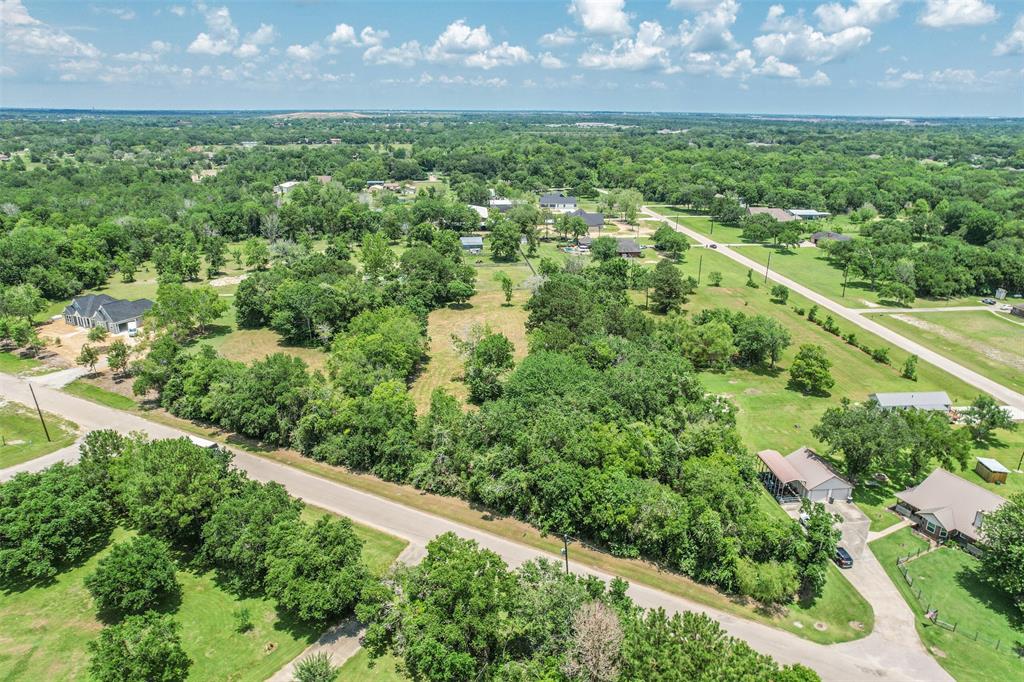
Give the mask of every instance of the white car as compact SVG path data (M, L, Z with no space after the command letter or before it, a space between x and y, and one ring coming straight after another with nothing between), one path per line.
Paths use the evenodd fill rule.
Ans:
M1002 312L1010 312L1012 309L1011 305L1007 304L1006 304L999 306L999 310Z

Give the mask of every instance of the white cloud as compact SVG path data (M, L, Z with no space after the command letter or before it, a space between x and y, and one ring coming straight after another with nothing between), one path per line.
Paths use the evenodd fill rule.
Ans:
M926 0L926 6L919 18L919 23L932 28L946 28L958 26L975 26L990 23L998 17L998 13L995 7L982 0Z
M803 87L824 87L830 85L831 81L828 75L821 70L817 70L811 77L797 79L797 84Z
M559 69L564 68L565 65L563 61L549 52L545 52L539 56L538 60L542 68L549 69Z
M740 6L738 0L721 0L712 8L699 14L693 22L685 21L680 25L681 41L684 46L692 51L720 51L728 49L734 49L737 45L729 28L735 23Z
M753 71L759 75L780 78L800 78L800 71L798 67L794 65L780 60L774 56L769 56L763 61L761 66Z
M186 13L186 9L182 6L174 5L169 8L169 10L171 13L179 17L183 17Z
M187 49L188 53L219 56L232 51L235 47L239 38L239 32L232 22L229 11L225 6L211 8L201 3L196 6L203 13L208 32L200 32Z
M389 32L385 30L377 30L370 26L365 26L360 33L361 45L366 46L379 45L390 36Z
M941 90L978 91L996 91L1011 88L1010 82L1013 78L1014 72L1008 69L987 72L980 74L972 69L949 68L932 71L927 78L928 86Z
M686 10L695 12L710 9L719 3L722 0L670 0L669 7L673 9Z
M171 44L159 40L155 40L150 43L150 51L137 51L126 53L119 53L114 55L114 58L121 61L127 61L149 63L155 62L159 60L161 56L171 50Z
M81 57L93 59L101 55L101 51L89 43L78 40L63 30L49 25L31 16L20 0L0 0L0 40L5 52L10 54L49 55L68 58Z
M802 10L799 11L797 15L785 16L785 7L780 4L775 4L770 6L766 17L761 26L761 30L773 32L787 32L799 30L805 23Z
M356 41L355 29L351 25L344 23L337 24L332 34L327 38L327 42L333 44L354 45Z
M749 49L743 49L736 52L733 58L727 62L720 64L713 62L709 59L694 59L695 55L691 55L689 70L693 71L703 67L708 71L713 70L723 77L728 78L738 77L744 79L754 70L756 63Z
M575 43L577 39L577 33L570 29L562 27L552 32L542 35L538 41L541 46L548 47L559 47L569 45Z
M314 61L318 59L322 56L322 50L318 43L315 42L309 45L294 44L287 47L286 51L286 55L290 58L301 61L308 62Z
M834 33L827 34L816 30L805 24L791 25L789 30L766 34L756 37L753 41L753 46L758 53L767 56L774 56L785 61L823 63L841 58L869 43L873 32L865 26L853 26ZM781 15L776 15L775 20L780 21L785 18Z
M1006 37L999 41L993 51L993 54L997 56L1014 55L1024 55L1024 14L1021 14L1016 20L1011 31Z
M615 69L636 70L655 67L670 68L667 45L669 41L660 23L646 20L640 25L635 38L623 38L616 41L610 51L594 46L579 56L579 64L584 67L598 69Z
M838 2L834 2L818 6L814 11L820 26L824 31L833 32L856 26L868 26L895 19L899 13L899 8L904 0L855 0L850 6L844 6Z
M16 75L16 70L8 65L0 65L0 77L11 77Z
M380 45L376 45L369 48L363 53L363 62L379 65L391 65L410 66L423 58L423 50L419 43L415 40L404 43L398 47L386 48Z
M468 56L464 60L465 65L469 67L482 68L486 70L499 66L509 66L531 61L532 57L526 49L520 46L511 45L505 41L498 45Z
M254 44L250 43L244 43L233 51L234 56L240 59L251 59L258 56L261 52L260 48Z
M327 38L327 42L332 45L344 45L364 47L368 47L380 45L389 35L388 31L375 29L371 26L364 27L357 37L354 27L345 23L337 24L332 34Z
M428 50L426 54L431 61L451 61L472 53L487 49L491 44L492 40L485 25L474 27L469 26L464 20L460 19L447 26L445 30Z
M878 86L885 89L900 89L910 84L924 80L924 74L918 71L901 70L894 68L890 68L886 70L884 79L878 82Z
M587 32L600 34L619 35L631 32L629 17L624 10L625 0L572 0L569 9L569 13L574 15Z
M127 21L132 20L136 17L136 13L132 10L128 8L123 8L99 6L92 6L92 10L97 13L102 13L109 14L123 20Z
M257 30L247 35L244 42L256 46L264 46L272 43L276 37L276 32L274 26L270 24L261 23Z

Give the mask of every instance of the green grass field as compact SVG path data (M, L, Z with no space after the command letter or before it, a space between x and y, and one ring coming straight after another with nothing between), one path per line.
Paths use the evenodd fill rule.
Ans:
M213 571L201 574L179 570L178 578L182 586L182 598L174 617L182 626L183 647L193 661L189 680L262 681L297 656L320 635L320 631L281 615L271 600L258 597L242 599L218 587ZM108 547L80 566L64 572L50 585L29 588L23 591L0 593L0 680L83 680L87 678L88 657L86 643L96 637L102 625L95 617L95 609L82 581L108 551ZM391 563L405 545L404 541L365 527L357 526L357 531L366 543L364 551L374 570L381 570L384 562ZM254 628L245 634L235 632L233 612L242 607L250 609ZM128 538L129 532L117 529L112 541Z
M912 589L896 567L896 558L911 554L928 544L908 529L902 530L868 544L910 607L917 615L917 629L922 640L939 663L959 682L1020 679L1024 669L1024 664L1019 656L1010 653L1010 646L1024 644L1024 624L1007 595L977 578L978 560L955 547L943 547L912 560L905 565L915 581ZM925 619L923 613L929 607L938 610L940 620L957 624L957 632L952 632ZM925 603L919 602L910 589L920 590ZM997 651L992 644L998 640L1001 644L1001 651ZM974 633L979 633L984 641L974 641Z
M1021 318L1013 318L1008 315L983 311L952 311L943 313L884 315L871 315L872 319L910 339L918 342L1012 389L1024 392L1024 325Z
M75 396L113 408L123 410L134 410L137 406L135 401L121 394L110 391L90 383L83 379L78 379L65 386L62 390Z
M23 357L17 354L4 351L6 352L0 352L0 372L10 374L16 374L36 369L42 364L34 358Z
M74 443L77 436L77 425L49 413L43 413L51 440L47 440L44 430L35 411L14 403L0 404L0 435L3 439L0 449L0 469L16 465L50 453Z
M401 682L408 679L397 670L398 660L392 656L387 655L374 662L372 668L369 655L365 649L361 649L342 665L337 680L341 682Z

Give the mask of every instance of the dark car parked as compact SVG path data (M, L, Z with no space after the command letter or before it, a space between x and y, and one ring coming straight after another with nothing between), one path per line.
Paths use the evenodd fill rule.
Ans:
M852 568L853 564L853 559L847 550L842 547L837 547L835 553L834 560L840 568Z

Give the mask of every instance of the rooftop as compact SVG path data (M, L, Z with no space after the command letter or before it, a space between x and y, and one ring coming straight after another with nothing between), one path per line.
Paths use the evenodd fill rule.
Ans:
M1006 473L1010 473L1010 470L997 460L991 458L977 457L976 459L987 469L992 472Z
M786 222L799 219L787 211L781 208L758 206L751 206L746 209L750 215L763 214L769 215L779 222Z
M806 488L812 489L832 478L838 478L845 481L840 474L835 471L832 466L811 449L806 447L802 447L784 458L798 473Z
M876 393L869 396L876 400L882 408L913 408L929 410L946 410L952 405L951 401L947 393L943 391L935 392L908 392L886 393Z
M978 512L985 513L994 511L1006 503L1006 499L984 488L942 469L936 469L917 486L895 494L897 499L910 505L920 512L931 514L949 531L956 531L972 539L978 539L978 528L975 524Z
M785 458L777 451L768 449L757 452L758 458L764 463L780 482L784 484L796 481L803 481L801 473Z

